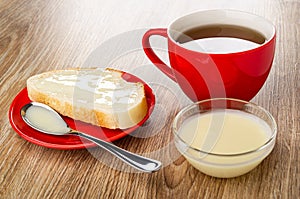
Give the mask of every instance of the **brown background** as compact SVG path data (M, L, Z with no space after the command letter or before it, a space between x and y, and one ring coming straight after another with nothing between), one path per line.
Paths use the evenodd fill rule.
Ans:
M300 194L300 143L299 124L300 114L299 89L300 5L299 0L228 0L181 1L177 0L161 1L145 1L123 0L105 1L54 0L48 1L37 0L27 1L0 1L0 119L0 198L297 198ZM264 16L277 26L277 47L273 67L265 85L252 101L269 110L278 122L278 134L277 143L271 155L253 171L243 176L232 179L218 179L207 176L199 172L187 163L175 150L172 145L171 123L176 113L185 105L190 103L180 91L178 87L153 67L142 51L140 41L143 30L153 27L165 27L175 18L196 10L213 9L216 8L227 8L243 10ZM125 172L127 167L106 152L98 148L67 151L50 149L32 144L18 136L11 127L7 116L9 106L16 94L26 86L26 79L32 75L49 70L83 66L91 61L90 55L95 52L103 57L97 57L98 64L109 65L136 74L149 83L157 96L156 108L149 121L132 135L115 142L116 145L131 151L162 160L165 166L157 173L149 174ZM164 38L154 40L162 57L166 57ZM107 163L114 165L116 169L110 168Z

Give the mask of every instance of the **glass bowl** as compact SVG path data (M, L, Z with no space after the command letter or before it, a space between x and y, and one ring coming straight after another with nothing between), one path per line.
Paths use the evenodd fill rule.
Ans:
M237 99L225 98L218 98L200 101L192 104L182 109L176 116L173 122L172 130L175 136L175 145L179 152L187 159L190 164L200 171L208 175L221 178L228 178L240 176L252 170L264 160L270 153L274 147L276 139L277 129L276 123L272 115L265 109L255 104ZM210 119L201 122L197 119L206 117Z

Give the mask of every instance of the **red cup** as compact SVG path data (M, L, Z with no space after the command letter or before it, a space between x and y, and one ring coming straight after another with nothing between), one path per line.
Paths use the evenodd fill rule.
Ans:
M212 98L221 97L234 98L249 101L258 93L266 80L271 68L274 56L275 48L275 39L276 35L274 25L270 22L262 17L252 14L244 12L231 10L208 10L206 11L199 11L179 18L175 20L166 28L150 29L144 35L142 41L143 49L150 60L164 73L171 79L178 83L181 88L191 100L196 101ZM179 35L188 30L196 27L216 24L233 25L252 29L260 33L265 39L264 43L245 49L237 49L229 51L209 52L204 49L192 49L177 41ZM171 67L164 63L155 53L151 47L149 39L154 35L159 35L167 38L169 58ZM227 46L232 46L229 42Z

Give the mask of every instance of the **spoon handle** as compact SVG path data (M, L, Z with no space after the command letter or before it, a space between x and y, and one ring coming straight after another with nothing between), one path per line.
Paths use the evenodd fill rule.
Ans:
M111 153L126 163L139 170L145 172L152 172L156 171L160 169L162 165L160 161L155 160L138 155L125 150L118 147L110 143L94 137L81 132L75 131L76 130L72 130L68 133L73 134L82 137L93 142L104 149Z

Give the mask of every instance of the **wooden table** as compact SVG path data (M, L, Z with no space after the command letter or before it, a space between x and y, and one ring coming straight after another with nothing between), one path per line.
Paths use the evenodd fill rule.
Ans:
M300 197L300 100L299 56L300 44L300 0L256 0L242 1L238 0L168 1L125 1L119 0L105 1L53 0L49 1L35 0L22 1L18 0L2 0L0 4L0 111L0 198L289 198L294 199ZM250 173L233 179L219 179L207 176L194 169L174 148L171 122L177 112L185 105L191 103L173 82L156 69L145 56L140 41L143 32L152 27L166 27L174 18L196 10L212 9L214 8L228 8L248 11L265 17L273 22L277 28L277 48L272 70L264 86L259 93L252 101L269 110L278 122L278 133L277 142L271 155ZM21 138L10 126L8 115L9 106L18 92L26 86L26 79L32 75L49 70L78 67L92 64L111 66L137 75L149 83L155 93L157 100L155 110L147 123L131 135L114 142L117 145L130 151L161 160L165 165L159 172L149 174L130 172L125 165L100 148L73 150L59 150L47 148L33 144ZM157 39L155 44L162 57L166 58L165 41Z

